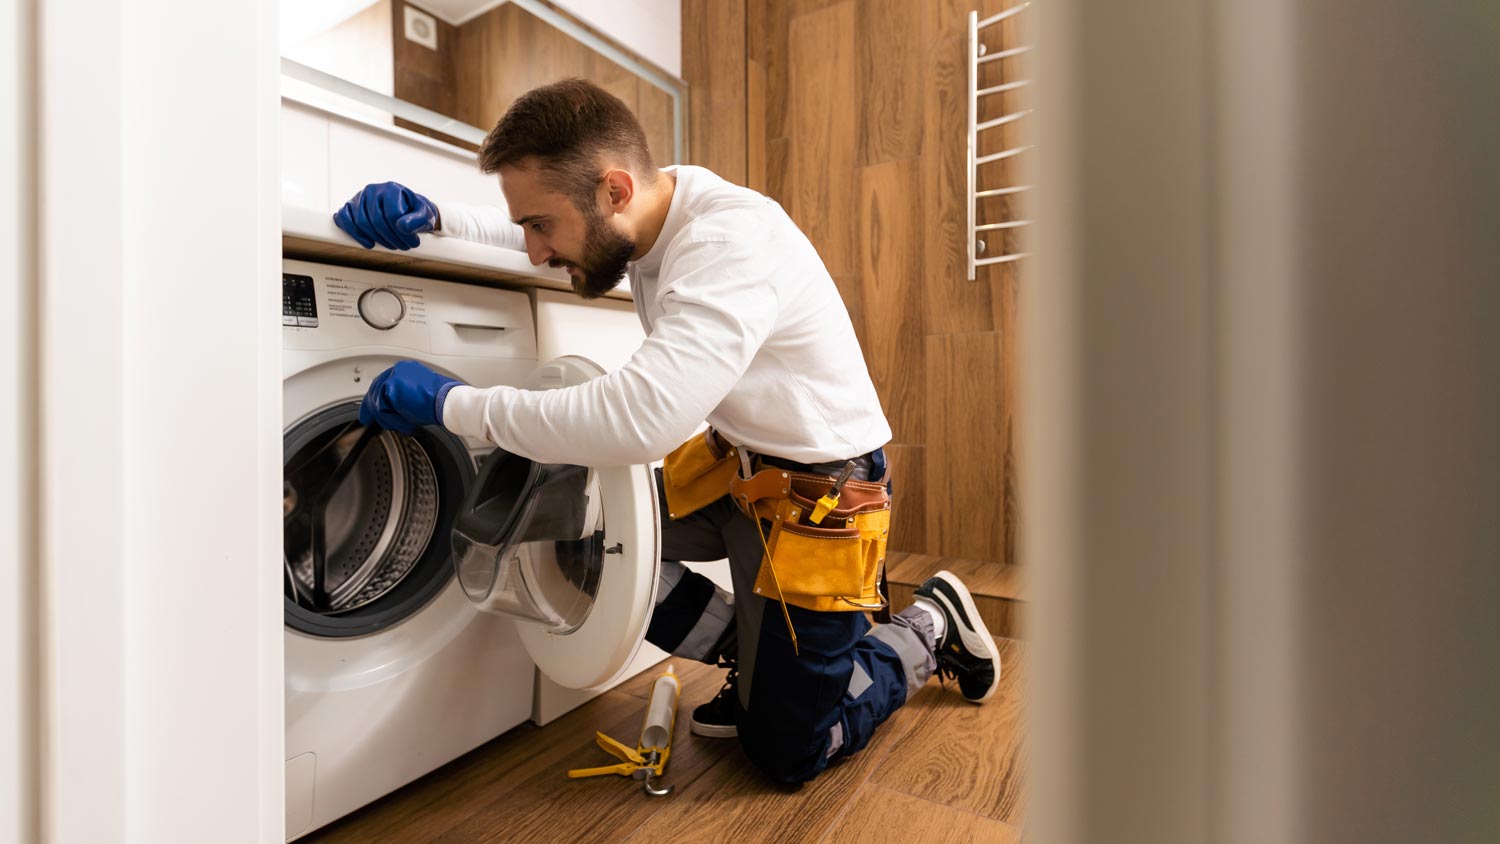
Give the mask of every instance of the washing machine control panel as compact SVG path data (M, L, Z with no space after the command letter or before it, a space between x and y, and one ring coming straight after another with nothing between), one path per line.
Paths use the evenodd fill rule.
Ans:
M523 370L528 373L535 365L537 347L530 301L525 293L348 267L285 259L283 263L283 349L310 352L341 352L406 357L431 355L482 358L489 361L525 359L532 362Z
M283 272L283 326L314 328L318 326L318 313L314 285L314 280L311 276Z
M396 326L406 314L406 303L400 294L387 287L373 287L362 292L357 301L358 312L366 323L377 330L388 330Z

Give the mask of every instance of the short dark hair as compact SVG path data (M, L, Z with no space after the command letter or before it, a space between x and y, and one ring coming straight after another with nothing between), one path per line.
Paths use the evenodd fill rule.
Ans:
M591 209L601 175L600 168L603 160L611 157L626 165L649 184L655 182L656 171L641 124L622 100L589 81L573 78L535 88L518 98L488 135L479 152L479 167L484 174L493 174L503 166L520 164L527 158L536 157L548 183L566 195L582 210Z

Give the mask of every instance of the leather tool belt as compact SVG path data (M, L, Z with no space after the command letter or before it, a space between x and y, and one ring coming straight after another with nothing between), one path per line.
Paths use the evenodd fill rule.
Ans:
M798 472L761 463L749 478L742 475L737 451L710 429L679 447L664 461L664 489L671 519L680 519L728 494L760 528L765 551L753 591L784 604L789 604L816 611L875 611L885 606L878 584L884 565L890 525L891 505L884 478L877 481L846 481L835 506L816 524L810 518L817 501L833 488L835 477Z
M681 519L722 498L727 493L731 480L737 475L739 453L710 427L702 435L694 437L681 445L665 458L663 463L664 489L670 519Z

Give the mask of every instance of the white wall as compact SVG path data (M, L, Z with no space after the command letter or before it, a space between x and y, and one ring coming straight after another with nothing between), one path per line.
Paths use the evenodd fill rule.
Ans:
M212 16L190 15L168 0L40 0L39 139L40 220L40 517L42 685L40 842L274 842L282 839L281 610L277 510L280 496L279 257L276 155L277 76L274 2L262 0L225 5Z
M681 77L681 0L558 0L557 4L624 46L654 63L675 76Z

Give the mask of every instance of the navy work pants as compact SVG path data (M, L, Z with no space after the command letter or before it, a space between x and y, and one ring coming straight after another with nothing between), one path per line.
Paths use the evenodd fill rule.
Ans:
M928 680L935 666L932 619L914 607L894 616L890 624L873 626L862 612L818 612L788 606L800 650L795 654L778 602L754 594L753 586L764 551L756 525L726 497L680 520L671 520L662 501L662 574L647 640L677 656L712 663L726 657L738 663L738 735L745 752L756 766L777 782L798 783L812 779L834 759L864 748L882 723ZM683 565L681 561L713 561L728 557L734 588L732 595ZM837 473L816 465L807 469L825 474ZM869 473L867 464L856 477Z

